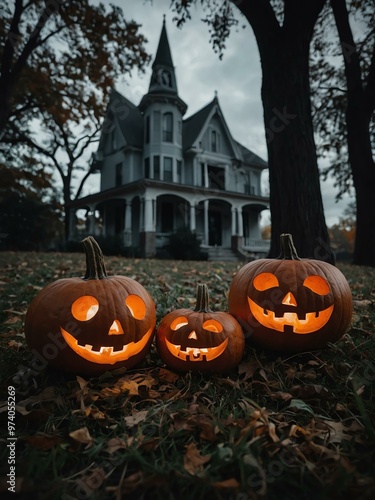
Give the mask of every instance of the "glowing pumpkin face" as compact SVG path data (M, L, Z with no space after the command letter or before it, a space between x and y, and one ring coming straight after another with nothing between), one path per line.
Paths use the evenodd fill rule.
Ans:
M280 286L279 280L275 274L266 272L256 275L252 283L253 289L249 291L248 302L250 311L255 319L263 326L281 332L290 331L296 334L308 334L317 331L323 327L330 318L334 309L333 299L330 286L326 279L317 275L306 276L302 281L300 276L295 276L295 284L288 283L287 287L283 282ZM269 302L270 294L274 300ZM308 290L300 290L304 286ZM298 304L296 297L302 302ZM293 291L288 290L292 285ZM314 303L314 310L310 309Z
M229 295L229 310L239 321L248 335L249 340L262 347L275 350L298 351L319 348L330 342L336 341L344 334L350 323L352 314L352 300L349 286L343 274L335 267L325 262L307 259L300 260L295 251L290 235L282 235L281 240L282 254L279 259L264 259L251 262L243 267L236 275L231 285Z
M107 276L101 251L94 238L87 238L84 242L87 259L87 270L85 278L70 278L58 280L44 288L31 303L26 316L25 325L25 334L28 345L53 366L63 370L91 376L122 367L130 368L136 365L146 356L153 337L156 321L155 306L153 300L143 286L132 279L122 276Z
M172 312L163 318L156 333L156 343L158 351L162 359L169 367L178 371L198 370L208 372L222 372L231 370L240 362L244 349L244 336L241 328L237 321L230 315L224 312L213 312L208 309L208 293L206 285L199 285L197 291L197 305L195 310L185 309L180 309Z

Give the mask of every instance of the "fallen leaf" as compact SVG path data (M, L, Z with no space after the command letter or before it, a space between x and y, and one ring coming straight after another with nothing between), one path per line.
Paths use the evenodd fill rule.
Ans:
M312 408L306 403L302 400L298 399L292 399L290 402L289 407L290 409L300 411L305 411L313 415L315 415L315 414Z
M22 347L23 347L24 344L20 342L14 341L16 340L12 340L8 342L8 346L11 347L18 349Z
M354 439L358 442L362 441L361 437L358 435L358 431L363 431L363 427L356 421L352 421L350 427L346 426L343 422L337 422L325 420L324 422L328 428L328 437L326 440L327 443L340 443L345 440L350 441Z
M203 465L209 461L211 457L211 455L202 456L195 443L191 443L186 446L186 452L184 456L184 468L192 475L196 475L200 473L204 470Z
M90 434L86 426L82 428L78 429L69 433L69 436L76 441L80 443L90 445L93 443L93 439Z
M239 488L240 484L239 483L235 478L230 478L232 479L229 479L213 483L213 486L217 488L230 488L235 489Z
M88 386L89 382L82 378L83 377L77 376L76 375L76 379L79 385L83 395L87 394L88 390Z
M167 382L173 383L177 381L180 377L181 376L169 370L164 368L160 368L158 371L158 377L163 380Z
M123 449L127 448L127 443L122 439L118 437L113 437L115 438L110 439L107 443L106 449L107 453L112 454L119 450L119 449Z
M132 415L125 417L124 418L127 427L133 427L137 425L141 422L146 419L148 412L148 410L142 410Z
M20 317L16 316L12 316L6 320L3 324L9 325L17 323L23 320Z

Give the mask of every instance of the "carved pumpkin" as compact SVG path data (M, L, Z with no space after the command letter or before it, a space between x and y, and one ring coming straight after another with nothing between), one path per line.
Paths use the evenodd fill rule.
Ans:
M352 298L349 286L343 274L334 266L325 262L311 259L299 259L290 234L284 234L280 237L282 253L278 259L262 259L250 262L241 268L232 281L229 293L229 312L237 318L252 343L267 349L298 352L322 347L328 343L337 341L349 327L352 315Z
M149 294L142 285L129 277L107 275L101 250L94 238L88 237L83 242L86 254L86 275L82 278L67 278L58 280L46 286L32 301L27 312L25 322L25 335L29 347L52 366L70 372L92 376L121 367L130 368L136 365L146 356L153 338L156 322L155 304Z
M205 372L227 372L238 365L243 355L245 342L242 330L238 322L230 314L223 312L212 312L208 306L208 290L206 285L198 285L196 306L194 310L190 309L178 309L166 315L162 320L157 330L156 337L156 345L160 356L167 366L178 371L198 370Z

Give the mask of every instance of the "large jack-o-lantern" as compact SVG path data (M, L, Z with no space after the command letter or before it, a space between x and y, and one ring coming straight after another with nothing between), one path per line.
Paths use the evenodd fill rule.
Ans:
M343 274L334 266L325 262L311 259L299 259L290 234L283 234L280 239L282 252L278 259L262 259L250 262L241 268L234 278L229 291L229 312L237 318L250 341L259 346L269 349L295 352L323 347L329 342L335 342L344 334L350 323L352 315L352 298L349 286Z
M197 299L195 309L178 309L166 315L162 320L157 330L156 337L157 349L162 360L171 368L178 371L185 371L194 370L206 372L227 372L238 365L243 355L245 343L244 336L240 325L230 314L223 312L214 312L209 309L208 302L208 290L205 284L197 286Z
M130 368L136 365L146 356L153 338L156 322L155 305L151 297L144 287L133 279L123 276L107 276L101 249L93 237L88 237L83 242L86 254L86 275L82 278L68 278L58 280L46 286L32 301L27 312L25 322L25 336L31 350L51 365L62 370L90 376L98 375L106 371L123 367Z

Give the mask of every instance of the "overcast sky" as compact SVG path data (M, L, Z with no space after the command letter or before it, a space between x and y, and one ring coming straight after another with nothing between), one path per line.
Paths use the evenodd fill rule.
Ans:
M127 20L133 19L142 26L140 30L148 40L146 47L154 59L163 22L163 15L166 15L166 27L175 68L179 95L188 106L184 119L211 102L217 90L220 105L229 128L233 137L249 149L267 161L267 153L263 120L263 111L260 92L261 88L261 68L258 48L251 28L246 19L239 14L239 26L232 30L222 61L215 52L209 41L210 36L206 24L202 22L203 12L199 6L192 9L192 18L182 29L178 29L173 21L174 14L170 8L170 0L113 0L112 3L121 6ZM151 63L145 73L140 75L136 71L119 79L116 88L137 106L143 95L147 93L151 74ZM333 180L321 184L327 224L330 226L337 222L348 202L348 196L343 202L335 203L336 190L333 186ZM267 188L267 177L264 182Z

